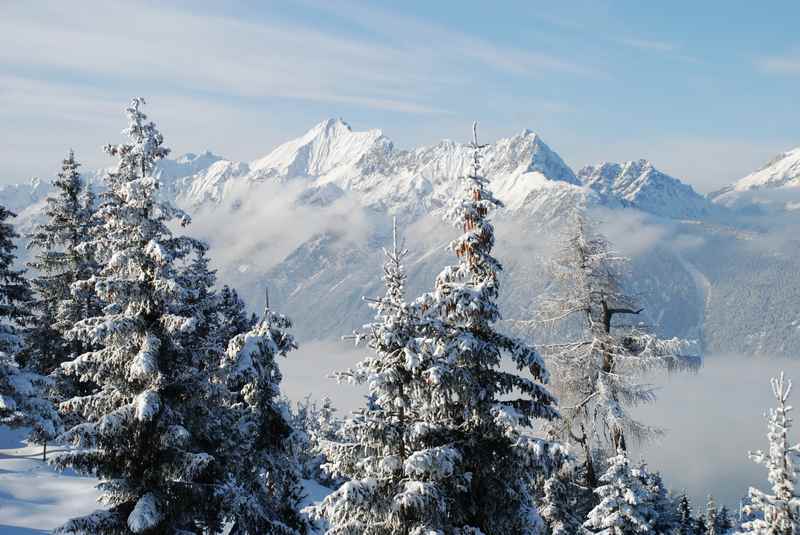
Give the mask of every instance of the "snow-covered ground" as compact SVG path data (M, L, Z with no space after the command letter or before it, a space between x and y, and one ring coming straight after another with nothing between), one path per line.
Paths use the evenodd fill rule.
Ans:
M100 507L96 501L98 494L94 487L97 482L94 478L76 476L72 473L58 473L42 461L42 448L27 446L24 442L26 431L0 427L0 535L33 535L46 534L70 518L88 513ZM331 491L312 480L303 480L303 487L306 497L302 503L303 507L322 500Z
M97 493L94 487L96 481L92 478L80 477L70 473L58 473L42 461L42 451L40 447L29 447L24 444L25 431L0 427L0 535L30 535L47 533L71 517L87 513L98 508L96 501Z

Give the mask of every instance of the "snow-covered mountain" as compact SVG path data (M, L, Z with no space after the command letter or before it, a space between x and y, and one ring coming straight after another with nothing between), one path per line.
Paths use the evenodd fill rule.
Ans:
M43 181L38 178L32 178L29 183L18 184L0 185L0 203L8 209L16 213L25 209L43 199L48 193L50 185L49 181Z
M355 193L364 206L406 216L412 219L444 205L460 187L458 177L463 176L470 164L471 152L465 145L446 140L432 146L409 150L399 150L378 130L355 132L342 119L331 119L317 125L301 137L281 145L265 156L248 163L219 160L191 177L185 188L177 188L176 198L189 206L198 206L210 200L217 201L224 199L234 183L253 183L265 180L289 181L302 178L310 189L331 194L339 190ZM533 194L556 183L581 188L581 184L571 169L533 132L527 130L513 137L499 140L486 149L483 161L487 175L493 178L492 186L498 196L511 207L519 207Z
M794 210L800 206L800 146L789 151L779 154L760 168L734 183L723 188L709 195L714 202L724 206L736 208L752 208L754 205L764 207L768 205L782 209Z
M647 159L620 163L602 163L598 165L584 167L577 173L582 182L605 196L620 199L641 210L669 218L682 219L698 219L708 216L714 211L714 207L710 201L696 192L692 187L658 170Z
M409 292L414 294L428 289L438 271L452 259L444 247L455 232L439 222L440 209L461 192L472 154L467 145L448 140L415 149L399 149L379 130L355 131L341 119L330 119L257 159L247 162L230 161L211 153L189 154L159 164L163 192L194 214L193 231L210 241L222 280L235 284L257 305L266 283L275 305L295 319L300 338L335 338L367 321L371 313L360 297L380 293L381 247L386 244L392 214L401 221L409 241ZM643 319L660 327L664 334L700 338L711 351L790 354L800 343L797 318L747 312L762 309L764 303L783 303L800 293L800 283L785 277L785 266L796 263L799 248L776 248L767 258L756 245L771 239L770 229L753 230L752 220L741 226L716 195L713 203L676 178L670 177L643 160L588 166L576 173L534 132L526 130L488 145L483 152L483 167L492 189L506 206L494 216L498 234L498 255L505 265L503 303L509 329L531 316L539 295L550 285L546 265L566 217L577 205L601 212L610 238L633 259L631 281L646 307ZM23 233L37 218L48 188L44 182L0 188L0 202L20 212L19 224ZM787 189L798 174L788 161L799 156L794 151L772 165L784 174L767 182ZM741 292L742 286L753 280L769 281L754 291ZM101 188L101 172L86 173ZM759 173L777 177L775 169ZM721 257L734 259L720 266Z

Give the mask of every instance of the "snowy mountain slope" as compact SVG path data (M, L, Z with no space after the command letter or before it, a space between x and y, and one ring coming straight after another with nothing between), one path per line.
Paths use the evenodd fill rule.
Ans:
M218 202L225 198L233 183L255 183L265 180L305 180L309 188L336 188L356 194L364 206L406 216L413 219L441 206L462 187L457 178L468 172L472 152L465 145L449 141L412 150L399 150L378 130L355 132L343 121L330 119L317 125L299 138L283 144L264 157L248 163L218 161L190 178L175 194L176 199L188 206L197 207L209 201ZM499 140L485 149L483 162L496 194L511 207L517 207L530 193L539 189L550 180L581 187L580 182L569 167L533 132L527 130L514 137Z
M295 321L296 329L302 340L337 338L370 321L373 313L361 296L374 297L382 294L382 247L390 241L388 225L383 225L367 244L349 243L330 234L300 245L285 261L262 273L250 272L246 280L240 279L249 295L262 296L265 283L269 284L271 301ZM552 227L538 225L535 218L506 215L496 217L497 239L496 255L504 265L500 302L506 324L518 334L530 336L539 342L553 335L527 325L518 329L515 323L533 319L539 300L551 285L548 268L554 248ZM656 245L633 260L630 284L641 300L645 310L640 319L649 325L659 325L661 332L669 336L686 336L699 340L703 334L705 293L682 258L666 243L662 246ZM446 246L454 231L443 224L426 222L407 229L409 250L407 291L411 298L429 290L440 270L455 259Z
M398 216L406 231L412 251L409 288L413 294L428 289L436 274L451 258L445 247L453 230L438 222L442 207L463 189L461 178L469 169L472 152L466 145L447 140L410 150L400 150L378 130L356 131L339 118L321 122L302 136L250 162L232 162L208 152L160 162L161 191L193 214L195 222L188 230L210 241L221 280L239 286L254 308L260 307L264 288L268 283L275 305L295 318L300 338L335 338L361 325L372 314L360 297L380 293L381 247L387 243L391 216ZM757 272L778 274L784 261L767 256L756 270L748 255L758 254L741 245L754 239L741 233L735 217L644 160L584 167L577 175L537 134L527 130L489 144L483 151L483 166L492 190L507 206L496 214L499 258L506 266L503 298L508 321L529 318L539 295L549 284L545 268L551 256L550 242L564 226L566 216L576 207L604 209L603 219L620 229L610 238L634 258L631 282L643 298L646 322L660 325L665 334L702 338L713 349L764 348L747 342L752 333L781 334L787 342L778 350L789 355L792 344L800 347L800 330L787 333L765 319L747 317L747 325L720 308L731 304L719 297ZM20 209L20 233L30 229L42 210L44 185L0 188L0 200ZM778 298L779 288L766 285L751 293L748 307ZM715 265L729 250L735 259L725 276L715 275ZM787 178L793 173L789 153L776 164ZM773 231L762 229L758 240L769 240ZM102 172L86 173L98 185ZM686 252L678 242L700 244Z
M43 181L38 178L33 178L28 184L18 184L0 185L0 204L13 212L17 213L38 202L46 196L50 186L49 181Z
M364 132L353 132L349 125L340 119L328 119L314 127L301 137L279 146L266 156L252 162L250 166L254 176L265 178L271 177L288 178L307 176L328 176L330 180L335 180L336 176L344 174L350 169L356 168L369 152L385 153L392 152L392 143L377 129Z
M695 192L692 187L658 170L647 159L620 163L603 163L593 166L586 166L579 171L578 175L583 183L607 197L620 199L641 210L665 217L677 219L697 219L709 216L715 209L709 200Z
M800 206L797 201L800 196L800 147L777 155L759 169L749 174L736 182L708 195L715 203L725 206L736 208L746 208L753 205L776 205L783 209L793 210Z

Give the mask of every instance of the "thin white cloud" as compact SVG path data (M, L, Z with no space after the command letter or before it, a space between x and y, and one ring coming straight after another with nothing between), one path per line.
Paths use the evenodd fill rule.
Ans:
M647 53L652 53L660 55L668 59L676 60L687 63L699 64L703 62L698 58L692 55L683 52L681 46L675 43L668 41L647 39L635 37L614 38L609 39L614 43L638 50Z
M673 43L661 41L633 38L625 38L618 41L620 43L634 48L664 52L671 52L677 48Z
M364 28L385 32L385 36L396 36L407 42L402 47L415 57L432 55L439 56L448 61L473 62L477 61L484 66L513 74L538 77L547 72L557 72L590 77L603 77L607 75L596 68L559 56L539 51L526 50L498 43L436 24L392 11L343 0L332 3L319 0L306 0L306 4L319 9L326 9L350 20ZM413 36L413 44L408 44L411 40L409 36Z
M79 3L44 1L36 4L12 3L3 6L3 30L0 34L0 63L5 66L0 84L0 122L15 129L0 149L0 171L4 182L20 182L33 175L47 176L69 146L73 146L89 169L106 163L98 148L118 133L125 121L120 112L130 97L141 93L151 102L150 114L163 127L175 151L213 148L230 158L249 159L265 153L276 144L301 133L303 129L329 115L342 114L350 110L436 116L445 117L455 112L443 95L462 95L473 83L476 68L485 75L488 68L527 77L553 72L587 73L588 69L561 58L500 45L410 19L336 3L343 17L360 11L373 32L348 32L286 19L280 9L271 9L269 19L248 20L215 14L210 9L190 11L140 2L86 0ZM546 111L569 109L569 104L547 100ZM486 87L478 83L470 98L482 100ZM281 110L281 99L290 99L293 112ZM305 101L317 111L299 111ZM365 126L390 127L385 120ZM383 37L405 35L401 40Z
M800 55L795 56L773 57L762 58L756 61L757 67L762 71L770 74L789 75L800 75Z
M197 90L247 97L282 97L324 102L357 102L366 107L422 113L439 111L424 102L424 91L412 91L406 73L417 71L414 59L393 48L326 33L296 25L274 22L253 23L226 17L202 15L170 9L111 2L48 3L34 5L14 4L3 14L6 22L0 41L0 60L12 66L71 73L87 80L98 79L120 84L135 80L157 80L163 86L186 92ZM120 28L119 12L132 12L124 27Z

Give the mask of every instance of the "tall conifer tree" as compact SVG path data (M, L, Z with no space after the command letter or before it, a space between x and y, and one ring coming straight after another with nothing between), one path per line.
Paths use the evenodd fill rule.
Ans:
M227 467L228 480L219 492L226 519L231 526L230 535L255 535L266 533L277 535L295 535L306 532L307 524L297 510L302 495L297 467L293 461L288 442L291 432L283 407L279 401L281 375L276 358L285 356L297 347L293 338L287 331L292 325L289 319L272 311L267 303L263 318L247 332L233 336L223 357L222 365L224 376L233 395L228 428L221 430L228 434L228 443L224 450L223 464Z
M56 390L53 394L56 400L75 393L73 381L65 380L59 369L61 363L70 360L88 348L78 340L67 341L64 336L77 322L99 314L100 306L95 293L91 290L74 295L71 290L73 282L87 280L99 271L90 244L94 234L93 199L78 171L80 165L71 150L62 163L62 169L53 183L54 192L47 199L44 211L45 221L39 224L29 236L28 249L36 249L36 256L28 265L38 275L31 281L35 296L30 305L35 319L27 330L25 345L20 356L21 364L43 374L56 373Z
M330 535L341 534L385 535L419 533L446 528L446 493L439 489L452 474L453 454L443 448L430 450L421 431L427 428L427 422L421 416L422 399L419 394L428 389L417 347L417 316L405 297L406 274L403 261L408 251L399 243L395 223L392 248L384 250L386 259L383 270L384 295L370 303L376 311L375 320L355 335L356 342L364 340L373 353L352 369L338 374L340 381L367 385L369 392L366 405L345 421L343 435L346 441L326 441L325 450L329 463L323 467L335 478L348 480L312 511L312 515L328 522Z
M198 245L194 240L173 234L168 225L175 220L188 224L188 216L157 197L158 181L153 176L155 163L168 154L161 134L142 112L143 99L135 98L128 109L127 143L106 146L106 151L119 160L115 171L106 175L107 188L98 211L101 227L92 246L101 254L102 270L93 278L73 282L72 291L94 290L106 305L99 316L77 322L66 336L93 348L62 365L68 373L98 386L97 392L64 401L62 409L78 412L87 422L72 427L63 437L77 447L54 458L55 465L97 475L102 498L108 508L69 521L59 530L64 533L112 534L214 531L221 527L217 496L222 469L213 457L218 445L208 443L210 421L193 411L199 399L210 396L206 379L196 368L196 357L175 341L196 328L199 319L186 315L186 298L191 292L181 279L178 266Z
M35 441L46 441L52 438L59 429L59 418L51 403L42 397L42 392L52 387L52 381L30 369L21 369L16 358L22 346L20 334L21 326L29 321L30 317L27 308L31 298L30 287L21 270L14 269L14 263L16 259L14 239L18 237L12 224L8 220L15 215L0 205L0 424L15 427L32 427L31 438Z
M435 497L443 502L447 521L464 532L538 534L544 529L533 494L534 480L547 476L553 460L559 458L559 449L531 437L529 431L536 420L549 421L558 417L554 398L545 387L548 377L541 355L522 340L501 334L493 325L502 318L497 304L502 266L492 254L495 241L494 229L488 217L489 212L502 204L488 188L488 179L481 174L480 152L482 148L473 132L473 156L464 196L456 201L448 212L447 219L464 232L449 245L459 262L445 268L436 279L434 289L420 297L415 304L420 313L420 335L418 343L422 373L428 387L421 392L420 417L426 424L418 428L419 440L429 448L416 462L420 474L432 474L447 469L445 494L440 498L429 489L444 489L441 481L434 487L420 486L417 492L421 501ZM502 367L504 357L509 357L512 370Z

